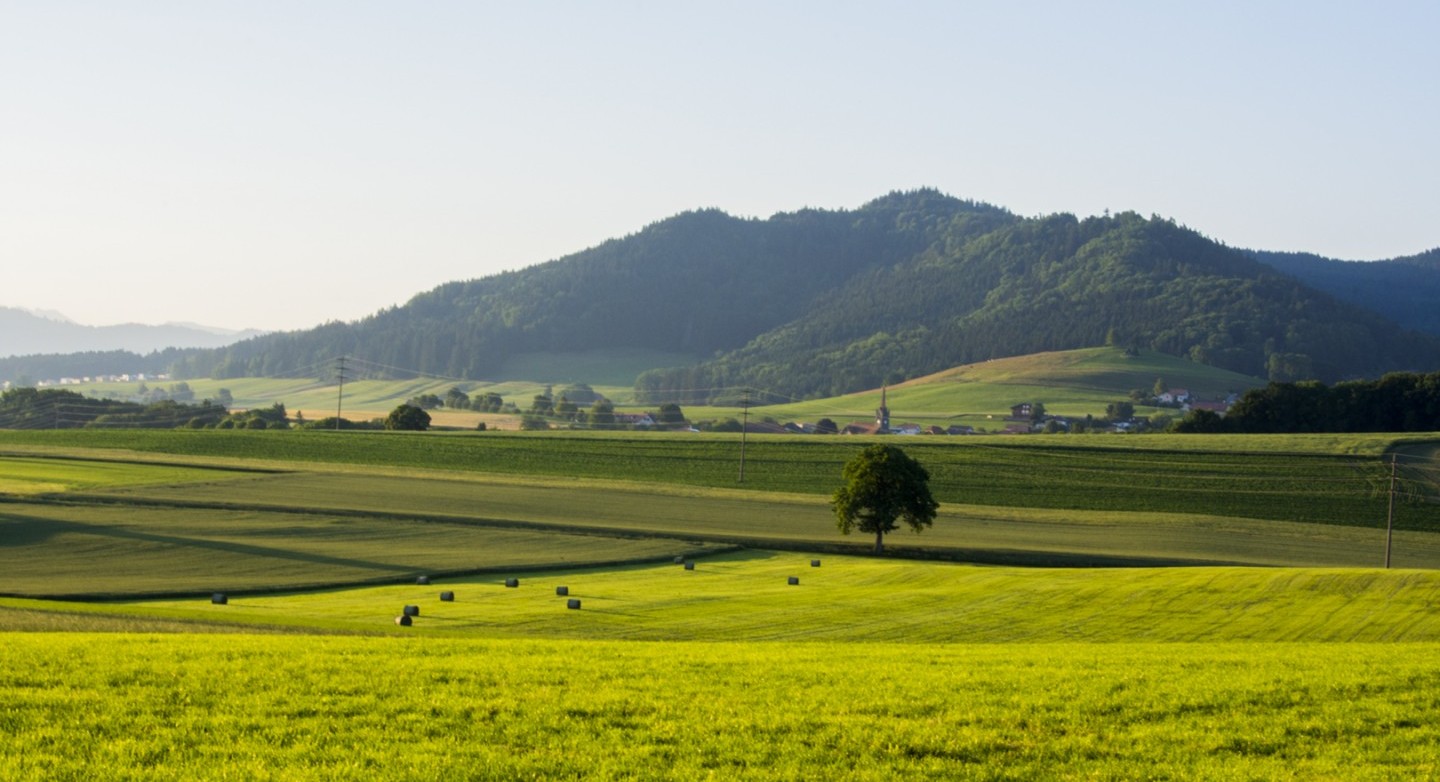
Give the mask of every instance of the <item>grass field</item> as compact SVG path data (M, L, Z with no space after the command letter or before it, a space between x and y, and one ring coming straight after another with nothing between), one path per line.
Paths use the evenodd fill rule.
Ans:
M1130 567L1018 567L847 555L869 544L836 535L825 499L861 439L750 438L745 484L733 481L734 438L628 435L364 435L293 432L1 432L0 593L108 596L98 603L0 597L0 779L716 778L844 779L1390 779L1440 776L1440 545L1432 503L1404 503L1393 571L1380 570L1386 451L1433 458L1433 438L1020 438L1013 442L909 439L899 443L931 468L943 515L927 533L890 536L896 554L998 562L1123 563ZM421 608L412 628L392 623L404 604ZM211 590L230 592L229 605L210 605ZM1232 567L1226 561L1306 567Z
M1440 669L1434 661L1440 648L1429 644L1098 644L900 645L860 643L687 643L258 637L32 634L6 636L0 684L0 776L9 779L516 779L539 778L651 779L1366 779L1429 778L1440 772Z
M897 441L930 471L932 490L942 503L1115 512L1180 513L1374 527L1385 520L1389 469L1380 454L1396 440L1369 436L1300 438L1227 438L1216 442L1239 446L1239 452L1205 449L1206 437L1034 437L1016 438L909 438ZM738 485L739 441L733 436L577 433L479 433L438 436L429 433L125 431L0 432L0 447L106 447L178 456L417 468L481 474L606 480L730 489ZM744 487L755 490L827 495L836 487L841 466L867 442L863 438L776 436L748 438ZM1440 530L1440 504L1415 502L1401 504L1396 522L1404 529ZM1434 470L1417 477L1416 496L1437 495ZM1125 441L1143 441L1149 448L1118 448Z
M688 570L672 563L528 572L519 569L489 576L439 579L429 586L403 584L234 598L222 607L197 598L129 602L112 607L150 617L272 625L298 623L339 630L496 637L668 641L832 641L930 644L1042 642L1338 642L1415 641L1440 642L1440 571L1214 568L1041 569L929 563L827 555L813 568L811 555L753 550L702 557ZM412 628L396 628L391 621L407 603L421 608ZM439 600L440 589L454 592L453 603ZM567 609L567 598L581 599L581 610ZM506 576L519 579L516 589L503 586Z

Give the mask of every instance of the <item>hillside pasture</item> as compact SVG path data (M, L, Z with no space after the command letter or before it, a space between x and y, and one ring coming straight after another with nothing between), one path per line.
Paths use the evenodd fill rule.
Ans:
M890 386L885 392L892 423L912 422L926 425L960 423L991 431L1003 430L1012 405L1042 402L1049 415L1102 417L1108 404L1129 400L1132 389L1152 390L1157 379L1164 379L1170 388L1185 388L1200 399L1211 400L1265 385L1265 381L1151 351L1129 356L1122 348L1111 347L1040 353L969 364ZM838 397L756 407L751 415L812 422L829 417L842 426L851 421L872 420L882 398L879 388ZM1165 413L1180 417L1180 410L1137 406L1138 415Z

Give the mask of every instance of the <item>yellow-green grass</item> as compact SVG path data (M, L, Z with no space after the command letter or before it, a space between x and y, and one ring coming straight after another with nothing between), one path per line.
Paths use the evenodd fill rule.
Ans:
M872 537L839 535L826 496L576 479L565 480L494 476L461 476L416 472L393 474L358 472L303 471L223 483L112 489L87 495L128 503L244 507L252 510L309 509L319 514L351 511L402 518L409 516L458 521L516 522L543 528L698 539L721 543L862 551L874 546ZM1044 565L1146 564L1237 564L1370 567L1384 562L1384 508L1378 501L1372 526L1312 524L1194 513L1167 513L943 504L935 524L920 535L903 529L887 537L887 548L900 554ZM1398 567L1440 567L1440 533L1401 529L1393 535L1393 563Z
M1369 569L1185 568L1065 569L998 567L843 556L818 556L792 552L744 551L692 561L693 570L671 563L559 571L516 571L486 576L437 579L430 585L402 584L232 598L227 606L213 605L203 598L150 600L113 604L117 612L164 618L270 624L289 622L333 629L389 631L426 635L668 641L829 641L934 644L1080 641L1095 642L1199 642L1264 641L1321 642L1440 641L1440 572ZM420 608L411 628L397 628L392 621L407 604ZM441 589L454 592L454 602L439 600ZM571 598L582 601L579 611L566 607ZM506 577L516 578L519 587L505 587Z
M1440 646L1432 644L1063 644L935 645L856 643L665 643L264 636L10 634L0 639L0 777L17 780L88 779L753 779L1424 779L1440 775Z
M303 513L125 505L71 505L10 502L0 506L0 594L27 596L105 596L315 587L338 584L392 581L433 573L562 566L666 558L703 549L701 545L658 536L636 537L485 527L454 521L417 521L398 516L339 516L322 512Z
M132 461L0 455L0 495L30 495L111 487L221 480L248 474L237 470Z

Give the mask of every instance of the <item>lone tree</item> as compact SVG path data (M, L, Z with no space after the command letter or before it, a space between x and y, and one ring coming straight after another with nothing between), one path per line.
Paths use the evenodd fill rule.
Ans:
M424 431L429 427L431 419L430 415L418 406L407 404L401 404L391 411L384 421L384 427L389 430Z
M848 535L854 529L875 535L875 553L883 553L883 535L899 528L896 521L902 519L917 533L931 525L939 507L928 489L929 473L916 461L895 446L876 444L866 448L844 465L842 476L845 482L833 495L832 502L840 532Z

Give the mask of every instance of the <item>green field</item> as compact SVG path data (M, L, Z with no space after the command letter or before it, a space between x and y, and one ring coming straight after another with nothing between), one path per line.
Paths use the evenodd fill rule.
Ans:
M897 441L930 469L943 512L931 531L893 534L885 559L862 555L870 542L837 535L825 500L862 438L749 438L745 484L735 474L738 440L719 436L64 431L0 433L0 594L0 650L0 779L698 778L825 779L1427 778L1440 774L1440 526L1423 471L1412 474L1413 497L1400 503L1394 570L1381 570L1388 451L1433 460L1436 440L1377 437L916 438ZM410 628L392 622L405 604L421 609Z

